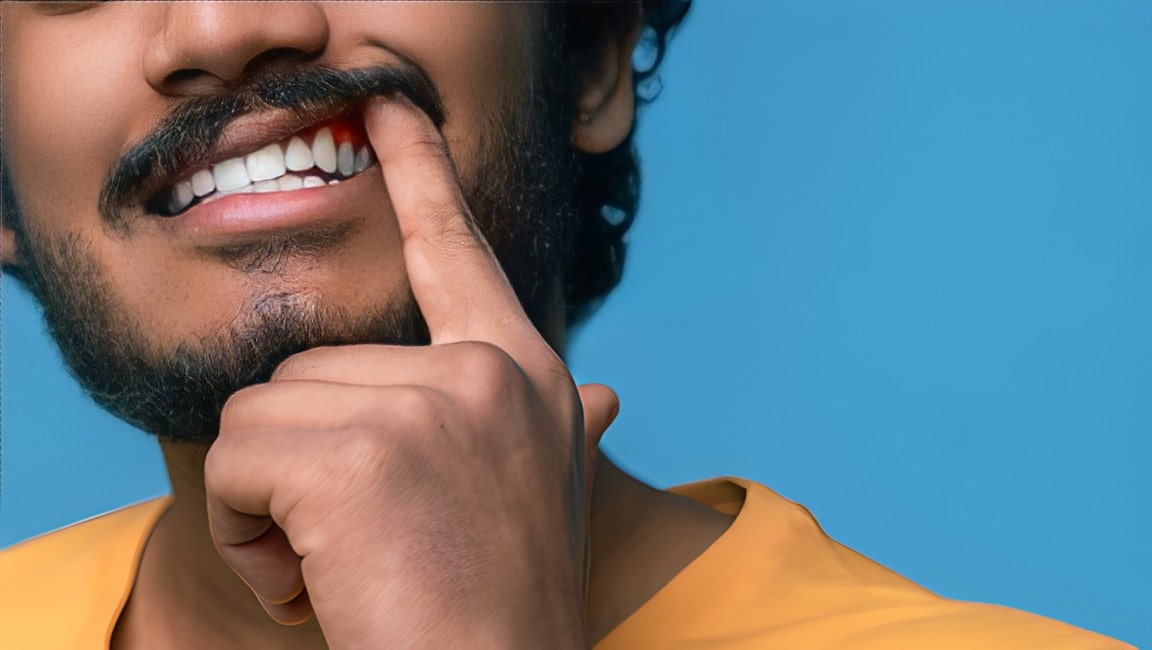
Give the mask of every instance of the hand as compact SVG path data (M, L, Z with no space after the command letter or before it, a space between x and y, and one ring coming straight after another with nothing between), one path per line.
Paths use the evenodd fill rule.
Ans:
M619 408L615 393L600 385L576 388L565 366L529 321L492 251L474 226L440 135L424 116L401 97L374 101L367 110L367 125L400 226L408 276L433 340L427 347L364 345L313 349L285 360L268 383L238 391L224 407L219 437L207 455L205 471L210 527L220 554L248 584L272 617L288 625L316 616L331 648L456 647L588 647L585 608L588 507L596 445Z

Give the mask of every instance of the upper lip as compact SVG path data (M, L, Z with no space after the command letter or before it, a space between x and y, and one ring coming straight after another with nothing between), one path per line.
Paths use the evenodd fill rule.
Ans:
M171 172L160 174L148 182L137 199L142 203L156 193L168 188L183 180L194 171L228 159L248 154L265 146L285 139L316 124L358 112L357 108L343 107L339 110L303 115L286 110L276 110L251 114L238 118L223 129L204 153L195 157Z
M124 152L108 173L97 200L98 209L106 225L125 234L132 230L130 215L147 209L150 199L208 165L254 151L313 125L345 116L361 122L364 103L373 96L404 95L431 118L438 129L443 124L445 109L435 86L419 67L407 60L370 63L366 68L343 70L324 65L256 78L245 88L234 93L188 100L173 110L150 136Z

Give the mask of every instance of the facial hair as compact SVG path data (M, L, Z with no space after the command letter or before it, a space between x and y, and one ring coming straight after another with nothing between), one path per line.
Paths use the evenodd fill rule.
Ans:
M5 180L5 211L16 232L26 284L42 306L46 324L73 376L98 404L121 419L164 440L209 444L217 436L223 404L239 389L268 380L277 365L295 353L319 346L356 344L427 345L427 327L408 286L402 286L368 313L353 313L340 305L285 293L253 305L226 328L164 350L117 297L113 280L77 234L51 239L28 228L29 220L20 217L12 185ZM462 187L479 229L487 237L527 312L537 325L563 301L558 291L571 267L577 219L573 204L574 157L569 143L571 116L546 83L536 83L520 98L494 110L481 136L475 178L462 178ZM295 96L308 97L307 78L292 78ZM324 79L330 92L332 77Z

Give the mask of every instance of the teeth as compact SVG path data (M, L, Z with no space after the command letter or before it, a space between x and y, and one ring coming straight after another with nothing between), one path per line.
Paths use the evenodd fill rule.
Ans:
M192 186L188 180L177 184L175 193L178 202L185 206L191 203L194 198L194 194Z
M192 189L196 197L203 197L215 190L215 183L213 175L210 170L205 169L197 171L192 177L191 182Z
M248 184L240 188L229 191L218 191L202 199L202 203L207 204L229 196L241 194L249 194L255 192L253 184Z
M271 180L281 177L286 171L284 153L279 144L273 143L247 155L245 159L245 165L249 178L254 182Z
M270 144L252 153L213 164L210 169L199 169L190 177L173 185L165 194L158 196L160 211L174 216L187 209L194 201L211 202L232 194L277 192L334 185L345 179L363 171L374 163L374 155L366 144L357 149L353 143L345 141L337 145L331 128L325 127L315 132L311 147L302 136L291 136L287 142ZM321 176L317 169L337 178ZM313 174L294 173L309 171Z
M370 156L371 156L370 152L367 146L363 146L357 153L355 157L354 173L359 173L365 170L370 164L371 160Z
M242 158L233 158L213 165L213 176L217 190L221 192L230 192L242 188L249 183L249 177Z
M300 176L293 174L286 174L278 180L279 189L282 191L289 191L304 188L304 179Z
M318 131L313 142L311 150L315 161L315 165L325 172L332 173L336 171L337 167L337 153L331 130L326 127Z
M312 168L315 164L311 148L305 142L300 136L293 136L290 140L287 146L285 156L285 163L288 170L295 171L305 171Z
M354 173L355 159L355 154L354 149L351 143L345 142L340 144L337 153L337 167L339 175L347 177Z
M236 194L247 194L254 193L255 190L253 184L247 184L242 187L227 191L219 191L212 195L209 199L213 199Z
M174 189L169 198L168 205L169 210L173 213L179 212L185 209L195 199L190 181L185 181L177 184Z

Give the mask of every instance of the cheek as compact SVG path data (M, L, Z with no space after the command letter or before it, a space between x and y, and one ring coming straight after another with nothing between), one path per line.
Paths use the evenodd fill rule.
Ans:
M510 104L521 102L532 70L531 56L535 48L536 36L544 26L544 7L535 3L499 2L455 3L333 3L326 6L334 33L350 35L345 42L355 44L341 57L355 63L360 48L379 48L399 53L420 67L433 79L445 102L447 118L443 132L462 176L472 177L481 141L479 134L489 131Z
M140 114L133 102L143 96L138 65L133 65L129 54L139 48L122 37L111 43L100 39L97 27L83 23L89 27L81 31L54 23L51 29L36 27L5 30L2 78L3 153L20 198L30 215L40 215L39 222L28 226L44 232L85 229L98 225L96 202L104 176L130 136L126 123L115 116ZM124 33L121 28L107 33Z
M130 302L133 287L149 287L145 295L172 295L188 286L161 286L164 273L159 273L153 250L137 241L108 238L98 213L98 198L107 174L127 146L138 139L159 114L154 94L141 75L139 38L135 30L123 24L113 24L98 15L92 20L23 21L18 30L5 27L2 78L3 152L30 235L45 243L77 238L102 274L117 281L108 285L117 301ZM145 304L141 313L146 314L151 305Z

